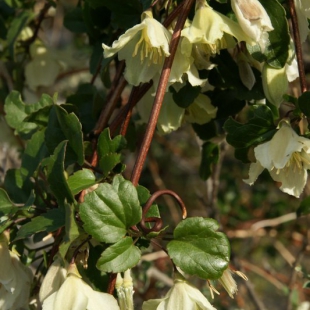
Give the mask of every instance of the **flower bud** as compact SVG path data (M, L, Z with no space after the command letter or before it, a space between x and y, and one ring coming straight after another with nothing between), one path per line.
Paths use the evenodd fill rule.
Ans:
M288 81L287 79L285 67L280 69L277 69L270 66L266 63L263 68L262 73L262 78L263 88L266 98L273 104L278 108L283 101L283 96L286 92L288 87Z

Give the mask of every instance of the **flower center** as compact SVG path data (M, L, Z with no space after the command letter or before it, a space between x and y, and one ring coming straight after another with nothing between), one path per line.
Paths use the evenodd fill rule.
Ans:
M283 169L289 170L287 169L289 169L293 171L294 172L298 172L300 173L303 168L304 170L304 165L309 166L310 164L309 156L302 150L301 152L293 152L290 158ZM277 171L277 174L279 174L280 170L279 168Z
M163 47L156 47L152 46L150 39L148 38L147 31L146 29L143 29L142 32L140 39L137 43L135 47L134 51L132 55L133 57L140 53L140 57L141 63L143 62L145 58L149 58L148 65L153 64L151 63L158 64L162 64L165 57L165 54L162 48Z

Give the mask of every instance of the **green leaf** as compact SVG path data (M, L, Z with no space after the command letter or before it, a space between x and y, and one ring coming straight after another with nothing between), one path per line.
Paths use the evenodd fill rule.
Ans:
M27 179L31 177L37 169L42 160L49 155L47 148L44 141L44 130L40 131L35 132L28 142L24 153L22 157L22 167L21 172L25 179Z
M0 188L0 218L1 216L9 214L14 213L19 209L15 205L10 199L6 191L5 190Z
M108 127L100 134L97 147L99 160L99 167L102 169L104 176L107 176L112 170L115 166L121 162L121 154L118 153L125 147L126 143L125 138L121 135L116 136L112 141L110 135Z
M58 119L60 127L69 144L75 153L77 157L77 161L79 165L83 165L84 161L83 135L81 129L81 125L76 115L73 113L68 114L66 111L59 106L55 106Z
M309 196L305 198L300 204L296 212L296 213L298 217L306 215L310 213L310 196Z
M201 87L194 87L189 83L187 82L185 86L184 86L178 91L176 91L172 86L170 89L173 94L173 99L176 104L180 107L182 108L186 108L190 106L194 101L201 91Z
M251 107L251 113L248 123L242 124L230 118L224 123L224 128L227 132L227 142L237 148L242 148L247 147L253 144L258 144L270 139L274 134L276 129L275 128L273 120L273 115L269 107L265 105L255 105Z
M46 95L42 95L40 99L37 103L31 104L25 104L21 99L20 93L16 91L13 91L6 97L4 109L6 114L5 118L10 127L15 128L15 134L21 135L22 137L29 138L29 135L38 127L35 123L27 121L26 118L35 112L47 106L54 105L53 100L50 96Z
M79 192L92 186L97 183L96 182L96 178L92 171L88 169L83 169L76 172L68 178L68 185L73 195L77 195Z
M41 215L34 218L28 223L25 224L21 226L14 241L21 239L27 238L35 233L42 231L48 232L52 232L65 225L65 213L64 209L53 209L44 214Z
M32 18L35 14L29 10L19 10L18 14L13 20L10 24L7 34L6 42L7 42L9 49L10 56L13 60L15 58L15 54L14 49L15 51L15 43L17 39L21 32L28 23Z
M70 11L65 15L63 25L69 30L74 33L82 33L87 32L87 28L84 21L82 8L80 7L76 7Z
M305 91L298 99L298 105L301 111L308 117L310 117L310 91Z
M168 253L173 262L185 272L191 275L195 275L205 279L218 279L227 267L230 259L230 247L229 242L225 234L216 231L219 227L218 223L213 219L198 217L186 219L179 223L175 229L174 234L174 240L169 242L167 246Z
M54 154L49 157L47 161L47 179L51 189L57 200L61 206L66 200L70 203L74 203L74 198L72 194L68 185L67 180L65 176L64 165L64 161L67 143L68 142L64 141L59 144L55 150Z
M130 227L138 223L141 219L142 213L136 189L131 182L125 180L112 185L107 183L101 184L99 186L96 190L86 195L83 202L80 206L80 216L84 224L84 230L98 240L108 243L114 243L124 236Z
M211 142L205 142L202 147L201 163L200 164L199 173L200 177L204 180L207 180L210 176L213 170L213 165L214 165L218 162L219 156L219 147L218 145Z
M63 240L64 242L60 245L59 250L60 255L64 258L71 244L79 235L79 230L75 220L75 209L73 204L64 203L65 213L65 235Z
M123 272L133 267L138 264L140 259L141 255L140 249L135 246L131 237L127 237L120 240L106 249L102 254L96 265L98 269L104 272L112 272L114 273Z
M267 12L267 13L271 20L272 25L275 29L267 34L269 34L270 45L267 46L265 53L267 57L267 63L271 66L275 68L281 68L285 65L288 58L288 54L290 41L290 37L286 15L285 9L283 7L277 0L260 0L261 4L263 5Z
M73 161L77 161L79 165L83 165L84 161L83 132L82 132L81 125L77 117L73 112L69 114L66 110L59 106L55 105L51 108L50 116L48 126L46 130L45 139L46 144L51 154L59 144L59 143L65 140L69 141L68 142L68 147L67 154L68 158Z

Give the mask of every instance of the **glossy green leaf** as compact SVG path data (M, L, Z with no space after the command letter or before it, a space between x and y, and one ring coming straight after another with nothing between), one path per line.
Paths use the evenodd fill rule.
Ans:
M62 141L55 150L54 154L49 157L46 163L47 165L47 179L51 189L56 198L61 206L67 200L69 204L74 202L74 198L69 188L65 174L64 167L64 161L67 143L66 141Z
M198 276L204 279L218 279L227 267L230 259L230 247L229 242L225 234L216 231L219 227L218 223L214 220L209 218L193 217L184 220L178 224L174 231L174 240L170 241L167 246L168 253L173 262L185 272L189 274Z
M53 209L44 214L41 215L34 218L28 223L22 225L17 234L15 241L21 239L23 239L29 237L35 233L42 231L48 232L52 232L55 231L61 227L65 225L65 213L64 209Z
M99 136L97 148L98 152L99 162L99 166L102 170L104 175L107 176L111 170L112 171L115 166L121 162L121 154L118 153L126 146L126 142L123 136L119 135L112 140L110 136L109 129L105 129Z
M248 123L242 124L230 118L224 123L224 128L227 132L227 142L237 148L243 148L249 146L253 144L258 144L270 139L274 135L275 131L275 127L273 119L273 115L269 107L265 105L255 105L251 107L251 112Z
M104 272L111 272L115 273L119 272L123 272L137 265L140 259L141 255L139 248L135 246L131 237L127 237L121 239L117 242L106 249L102 254L96 265L98 269Z
M211 142L207 142L202 145L202 150L201 161L200 165L199 172L200 177L204 180L206 180L210 177L213 170L213 165L214 165L218 162L219 156L219 147L218 145Z
M97 183L96 182L96 178L92 171L88 169L83 169L76 172L68 178L67 182L70 189L73 195L77 195L79 192L92 186Z
M108 243L112 243L116 242L126 234L127 229L136 224L141 220L142 213L136 189L131 182L124 180L111 185L107 183L100 184L98 188L85 196L84 201L80 206L80 216L84 224L84 230L98 240Z

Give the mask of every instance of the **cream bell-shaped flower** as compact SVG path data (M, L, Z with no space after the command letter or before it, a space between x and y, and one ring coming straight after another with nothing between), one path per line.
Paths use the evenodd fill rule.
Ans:
M176 274L174 281L174 284L168 292L164 298L160 299L154 299L144 302L142 306L142 310L205 310L217 310L210 303L207 299L199 290L187 283L187 282L180 274Z
M165 58L170 55L169 50L169 43L171 38L171 34L163 25L153 18L151 11L144 11L141 17L142 22L127 30L124 34L120 36L118 40L113 42L112 47L102 44L104 51L104 57L107 58L112 56L118 53L119 60L125 60L126 62L125 78L128 82L128 83L136 86L140 84L140 83L149 82L155 75L160 73L164 62Z
M48 297L55 292L58 291L61 286L65 280L67 275L67 270L64 266L65 263L63 261L60 257L57 257L51 265L48 270L44 278L40 288L39 297L40 301L42 302Z
M216 117L216 115L218 108L213 106L209 97L203 94L199 94L195 99L193 103L187 108L184 116L184 120L191 123L204 124L209 122Z
M96 310L100 309L119 310L119 307L116 300L112 295L95 291L87 284L82 280L80 275L75 264L70 264L68 269L68 273L66 279L59 289L43 301L43 310L57 310L61 309L70 310Z
M9 250L8 243L9 235L5 232L0 235L0 304L0 310L11 310L28 309L30 289L32 281L33 276L31 270L20 262L18 255Z
M301 42L305 42L309 33L309 26L308 19L310 19L310 1L308 0L294 0L296 12L298 20L298 23Z
M274 181L281 183L280 190L286 193L294 196L298 198L302 192L307 181L307 170L310 169L310 140L299 135L293 130L289 124L284 121L280 123L280 127L271 140L265 143L261 144L254 148L254 151L256 162L250 165L249 178L243 181L251 185L253 184L264 169L267 169Z
M231 0L231 4L232 8L235 13L240 26L246 34L258 43L263 52L268 42L268 32L274 29L271 23L271 21L265 9L258 0Z
M167 134L178 129L181 126L183 117L186 109L181 108L174 102L172 94L169 92L167 92L164 98L157 123L157 129L160 134ZM148 123L153 104L154 100L154 96L152 94L153 90L151 88L143 97L138 103L136 107L143 123Z
M210 56L214 55L220 52L221 49L232 48L236 45L236 41L245 41L253 46L255 43L241 28L238 24L224 15L214 10L204 1L197 1L195 16L190 26L183 29L181 34L184 39L181 43L181 49L184 51L191 52L195 62L194 62L198 70L203 69L211 69L215 66L211 65Z

